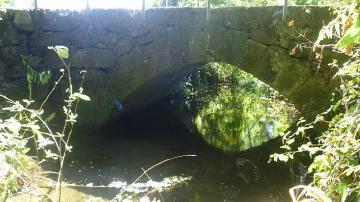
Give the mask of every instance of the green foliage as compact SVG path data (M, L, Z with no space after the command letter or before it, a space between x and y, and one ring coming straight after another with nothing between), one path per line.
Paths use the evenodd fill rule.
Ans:
M283 5L283 1L275 0L210 0L211 6L214 7L238 6L272 6ZM206 7L207 3L207 0L168 0L168 6L178 6L199 7ZM339 3L339 0L288 0L288 5L331 5ZM167 0L158 0L153 3L153 6L165 6L165 1ZM351 0L343 0L343 2L350 3L353 1Z
M266 6L279 5L279 1L277 0L254 0L234 1L235 0L231 1L231 6Z
M10 2L10 0L0 0L0 5L3 4L11 3Z
M339 70L335 76L340 79L340 85L337 91L339 95L340 99L334 99L333 104L326 112L319 114L313 122L307 123L303 120L300 120L298 130L294 133L283 134L284 149L288 151L283 154L275 154L271 157L275 160L286 161L293 158L299 153L306 152L313 158L313 162L307 170L313 174L313 181L311 187L317 188L334 201L358 201L360 197L360 131L360 53L358 32L359 28L358 5L353 4L339 8L338 16L326 26L324 26L313 49L320 49L328 44L321 45L324 39L331 38L335 38L341 34L340 38L333 50L348 56L348 60L342 63L340 63L335 60L329 65ZM313 140L308 132L312 128L318 123L327 124L328 128L320 136ZM307 142L297 147L294 140L300 137L307 139ZM304 191L313 189L307 188Z
M57 55L63 59L68 59L69 55L69 49L65 46L55 46L53 47L48 47L48 49L53 50L57 53Z
M44 71L40 72L36 71L27 61L27 57L23 55L20 55L20 57L24 66L25 66L27 70L27 74L26 76L28 84L29 98L30 101L32 98L32 91L33 85L45 85L49 83L51 76L51 71L49 70Z
M197 130L207 142L217 148L227 151L242 151L253 147L258 146L279 135L281 131L284 131L294 119L296 111L291 105L287 104L283 98L275 91L249 74L242 71L238 68L230 65L217 63L212 63L207 65L204 69L196 72L183 83L182 92L185 97L185 102L192 113L195 113L195 125Z
M69 142L73 126L78 116L76 112L78 101L81 100L90 101L89 97L83 94L82 80L78 92L73 92L71 79L70 68L64 61L68 56L68 49L65 47L50 47L59 57L64 64L66 70L60 69L61 76L38 109L34 109L33 104L34 101L24 100L20 102L12 100L3 95L0 95L1 116L0 121L0 196L4 202L12 193L24 190L31 191L42 195L42 193L37 183L39 179L33 176L43 177L32 171L31 164L35 165L37 164L27 156L30 149L36 149L37 158L42 162L50 160L48 159L58 160L60 167L58 173L57 190L56 197L61 198L62 171L66 153L70 151L71 147ZM69 88L65 91L68 93L68 99L64 100L65 104L63 107L65 115L62 131L55 131L49 126L47 121L51 120L55 115L51 112L49 116L44 117L43 106L56 88L59 83L67 71ZM29 85L36 84L42 85L48 83L50 77L50 73L39 73L26 63L25 57L22 57L23 62L26 66L28 70L27 79ZM83 80L85 71L81 71Z
M0 129L0 187L1 199L4 200L14 192L20 190L25 185L29 186L33 189L39 191L34 182L33 176L35 174L30 172L31 168L29 158L26 156L30 149L28 145L29 141L34 140L36 144L36 149L43 152L47 158L56 156L52 151L48 149L48 146L55 143L54 136L51 131L46 129L47 127L45 122L41 117L43 111L34 110L29 108L32 102L24 99L22 102L14 101L2 95L0 95L2 106L1 110Z
M360 16L357 16L357 17L353 25L347 30L346 31L344 35L338 42L336 45L336 48L345 48L349 46L353 46L354 44L358 44L360 41Z
M330 5L338 2L338 0L293 0L293 3L296 5Z

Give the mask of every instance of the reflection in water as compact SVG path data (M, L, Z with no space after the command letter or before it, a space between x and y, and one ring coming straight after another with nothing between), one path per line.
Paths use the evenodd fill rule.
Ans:
M217 202L221 201L244 202L282 202L288 201L289 173L286 167L276 164L267 164L268 157L279 145L275 140L251 151L235 153L224 153L210 146L195 134L189 132L185 126L164 107L163 103L157 106L152 106L140 113L136 114L132 117L121 120L110 127L90 133L86 131L75 131L72 144L75 145L69 156L64 172L64 176L67 182L81 184L108 185L114 182L125 182L129 184L135 181L142 172L141 168L146 169L165 159L185 154L196 154L196 157L180 158L169 161L153 169L147 173L152 180L159 182L168 177L175 176L192 177L185 186L180 186L162 193L163 201L172 201ZM112 200L121 190L115 188L79 188L82 192ZM150 180L146 177L141 179L138 183L146 183ZM157 192L152 197L161 198Z
M180 83L178 91L172 98L171 105L172 112L161 103L123 118L110 127L90 135L78 132L79 136L74 136L74 148L68 159L69 163L65 166L64 174L67 181L83 184L107 185L117 183L117 189L91 189L85 188L81 191L108 199L112 199L120 192L119 187L133 182L143 173L143 169L149 168L158 162L176 156L187 154L194 154L198 156L191 158L183 158L170 161L159 166L147 173L147 177L138 182L141 190L150 179L153 185L168 177L175 176L185 176L190 179L186 185L177 187L168 192L162 193L161 197L163 201L181 201L204 202L232 201L253 202L277 202L288 201L287 193L290 181L288 169L278 164L274 165L267 163L270 154L274 153L279 147L277 139L270 141L276 137L289 126L296 116L296 110L272 89L252 77L229 65L212 64L203 70L196 72L186 80ZM190 132L182 123L193 123L200 134ZM177 116L171 113L175 111Z
M209 65L204 69L192 75L184 81L186 90L182 92L188 105L190 110L197 111L192 113L195 118L195 126L206 142L215 147L227 151L243 151L260 145L278 136L288 128L291 123L295 120L297 112L294 107L290 104L274 90L251 75L244 72L235 67L228 65L214 63ZM198 100L203 100L200 104Z
M243 151L260 145L278 136L287 129L292 120L288 116L289 108L286 103L278 100L271 100L264 97L257 97L257 94L247 93L241 86L234 89L220 89L219 95L200 111L196 118L195 123L198 130L205 140L210 144L225 151Z

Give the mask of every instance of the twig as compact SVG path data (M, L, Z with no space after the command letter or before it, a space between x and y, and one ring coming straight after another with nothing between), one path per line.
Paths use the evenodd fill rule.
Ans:
M161 190L159 190L155 187L154 187L157 192L159 193L160 197L162 200L162 201L166 202L165 201L160 191ZM150 177L143 168L141 168L145 174L148 178L148 179L152 181L152 179Z
M61 76L59 78L55 83L55 84L51 90L42 103L39 109L38 108L39 112L43 107L44 105L47 101L58 85L59 83L62 79L64 75L64 72L62 72Z
M62 174L63 168L63 167L66 155L67 149L66 147L68 146L73 129L74 123L72 122L70 122L68 134L67 132L66 142L65 139L63 137L65 137L65 133L67 128L68 128L68 124L69 122L67 120L69 117L69 113L72 113L71 110L73 102L72 98L70 97L73 95L72 86L72 81L70 75L70 67L68 66L66 66L67 70L69 74L69 84L70 88L71 88L69 93L70 93L69 97L70 99L68 105L67 105L69 112L66 113L66 116L64 125L62 133L62 137L60 138L60 144L62 140L63 141L65 147L63 153L60 149L60 164L58 180L59 186L59 202L61 198L61 190L62 178L63 172ZM85 74L83 72L82 77L82 79L80 85L80 89L82 89L82 86L85 78ZM79 101L79 99L76 100L74 112L76 114L77 109ZM66 65L62 58L59 56L60 58L63 62Z
M198 155L179 155L181 156L177 156L169 158L157 163L144 171L141 175L137 178L136 179L132 184L131 182L131 185L135 184L139 179L145 175L146 175L147 172L160 165L168 161L175 159L186 157L195 157Z
M10 103L14 105L20 105L22 108L22 110L26 111L32 114L33 116L34 114L36 118L41 122L48 132L50 137L52 137L57 148L58 149L59 149L59 145L58 145L56 140L54 138L55 136L52 131L46 123L36 111L28 109L22 105L16 102L5 96L0 94L0 97L4 99Z

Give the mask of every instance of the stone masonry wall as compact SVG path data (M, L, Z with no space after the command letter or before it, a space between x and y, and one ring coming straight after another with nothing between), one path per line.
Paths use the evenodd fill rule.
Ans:
M0 12L0 92L14 98L27 97L26 69L20 56L23 55L27 63L38 71L51 70L54 81L58 76L62 63L47 47L57 45L67 46L70 50L70 57L66 62L70 63L76 84L81 69L87 69L85 92L89 94L93 101L81 106L82 119L86 122L102 122L120 113L114 104L115 99L124 102L124 113L148 104L165 97L174 84L198 67L209 62L223 62L236 65L273 87L296 104L305 115L310 116L326 106L330 90L334 88L335 83L331 80L332 72L326 68L318 69L319 64L312 60L310 51L298 52L293 56L288 53L298 43L306 41L298 37L299 32L305 33L308 38L314 40L323 24L332 18L328 7L289 7L287 21L295 20L296 29L289 28L281 19L282 7L255 7L253 8L230 8L212 9L210 22L206 21L206 10L201 8L172 8L147 10L145 17L137 11L119 9L109 10L93 10L85 12L37 10L8 10ZM34 99L43 99L51 86L34 86ZM327 64L325 59L333 53L326 52L323 64Z

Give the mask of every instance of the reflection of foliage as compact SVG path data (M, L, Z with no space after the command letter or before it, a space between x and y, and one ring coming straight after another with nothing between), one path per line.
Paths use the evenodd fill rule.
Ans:
M260 178L260 170L253 162L248 159L244 158L240 158L235 160L236 167L237 171L237 177L239 177L247 184L252 183L250 182L258 181Z
M193 195L192 200L191 198L190 202L201 202L201 198L199 193L195 192Z
M182 92L185 96L185 101L192 112L196 112L195 124L198 130L206 141L210 144L226 151L239 151L248 149L260 145L265 142L278 136L280 132L285 130L294 117L292 116L294 109L285 103L274 90L238 68L229 65L214 63L209 65L203 70L197 72L188 78L184 83L185 87Z
M287 151L283 154L275 154L272 156L275 161L279 160L284 161L294 158L296 153L307 152L314 159L308 170L313 174L313 183L308 186L298 186L292 189L304 189L302 196L303 200L317 199L319 194L327 197L327 201L360 201L360 142L359 138L360 134L360 62L359 32L360 28L359 5L355 3L339 7L338 16L321 30L318 40L314 44L314 50L321 49L332 46L335 52L348 56L348 61L341 63L335 60L329 65L333 68L338 69L336 76L340 81L340 85L337 91L339 97L333 101L333 105L326 112L319 114L313 122L307 124L303 119L299 124L298 130L294 133L285 134L283 138L284 142L283 148ZM317 123L327 124L328 128L319 137L312 141L308 129L313 128ZM307 139L305 144L298 146L296 141L300 136ZM326 42L329 38L338 40L337 44L334 46ZM318 195L312 195L315 191Z

